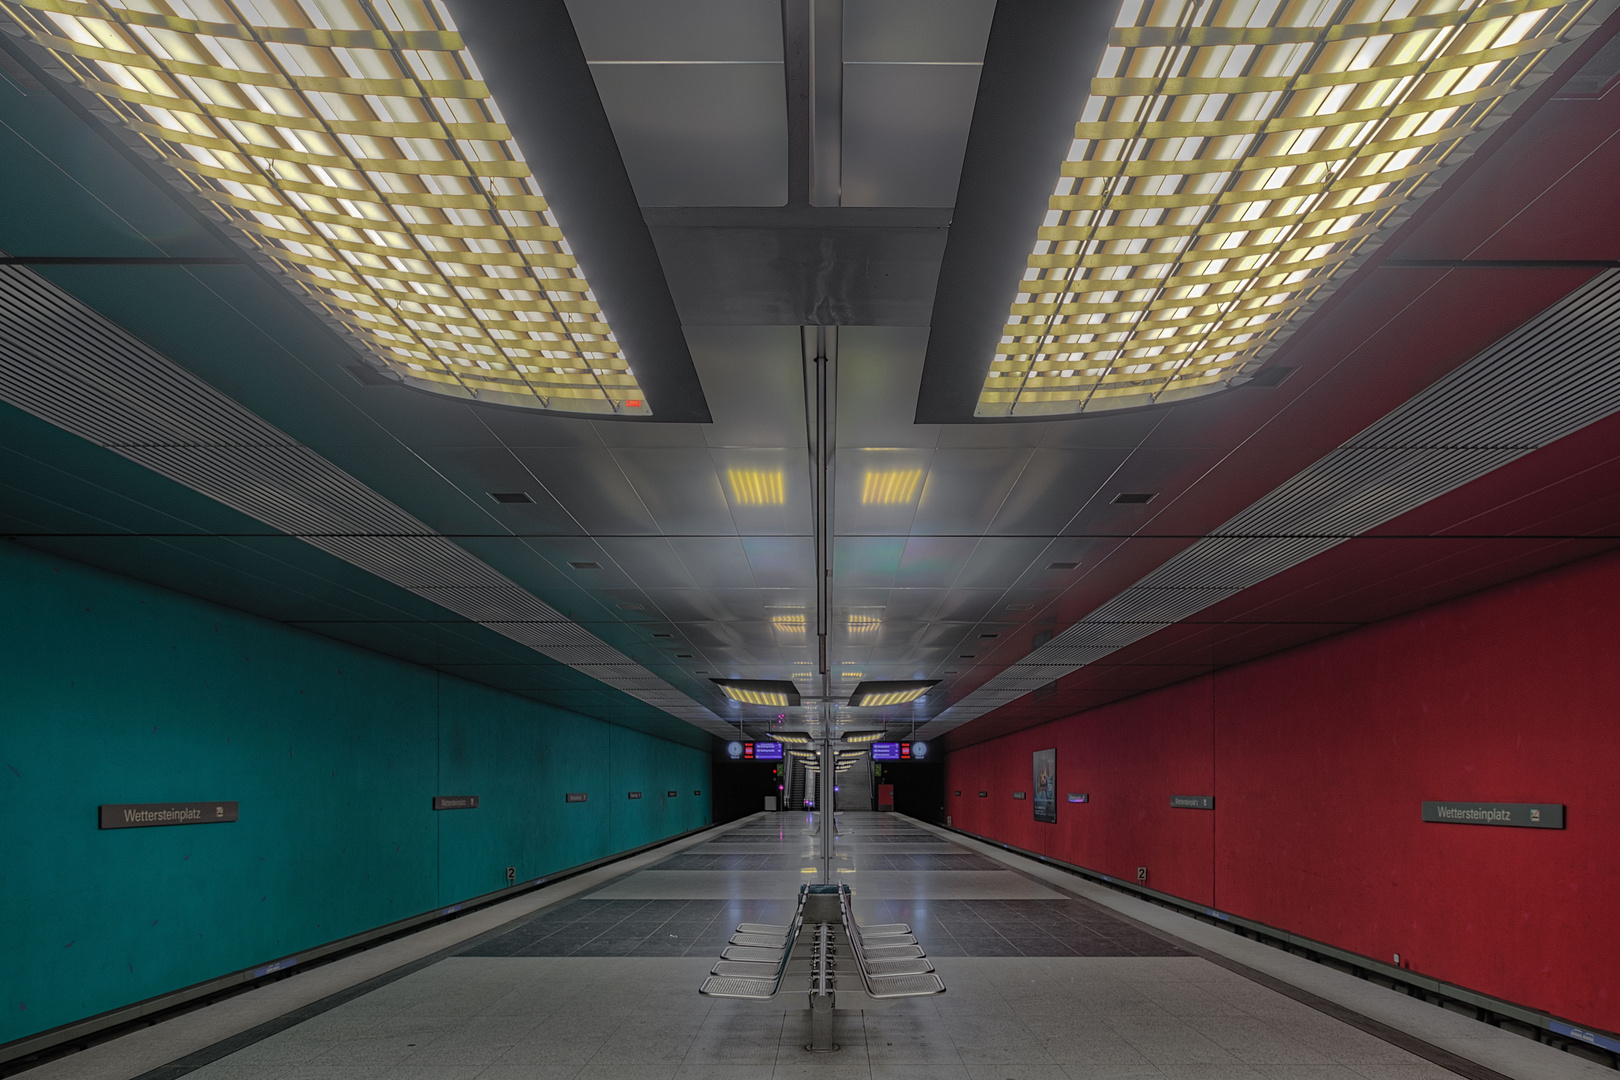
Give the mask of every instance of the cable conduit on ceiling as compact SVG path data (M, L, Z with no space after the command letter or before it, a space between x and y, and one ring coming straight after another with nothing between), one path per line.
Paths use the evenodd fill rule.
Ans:
M1172 625L1620 410L1620 270L1599 275L1307 468L1049 641L947 708L916 734L932 738Z
M379 494L26 268L0 265L0 399L389 582L672 715L719 735L731 730L718 717Z

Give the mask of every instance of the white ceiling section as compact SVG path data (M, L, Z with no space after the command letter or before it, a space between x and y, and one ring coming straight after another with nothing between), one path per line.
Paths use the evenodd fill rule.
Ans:
M940 713L919 734L934 737L1192 615L1611 414L1620 407L1620 271L1605 272L1288 481L1092 613Z
M424 523L29 270L0 266L0 337L7 345L7 362L0 365L0 399L282 531L661 710L722 736L730 730L720 719Z
M953 206L994 6L994 0L843 0L843 38L842 206Z
M568 7L640 203L647 206L780 206L787 201L787 125L781 8L777 0L570 0Z

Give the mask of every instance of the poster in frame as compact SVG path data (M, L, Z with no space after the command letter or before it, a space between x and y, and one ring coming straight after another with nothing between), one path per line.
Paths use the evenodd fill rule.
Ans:
M1033 753L1033 799L1032 803L1034 820L1049 823L1056 823L1057 815L1055 749L1038 750Z

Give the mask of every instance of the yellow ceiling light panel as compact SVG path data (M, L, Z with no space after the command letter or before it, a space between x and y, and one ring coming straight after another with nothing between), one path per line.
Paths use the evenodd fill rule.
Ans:
M880 625L880 619L874 616L864 615L848 615L848 630L852 633L866 633L875 632ZM845 671L845 677L855 674Z
M1547 51L1585 31L1583 0L1124 0L978 400L978 416L1074 414L1184 400L1223 389L1299 321L1302 308L1347 267L1435 171L1523 84Z
M804 633L807 628L807 617L803 614L781 614L771 616L771 624L779 631Z
M922 469L899 469L895 470L875 470L866 472L862 480L861 502L868 505L886 505L907 504L915 499L923 477Z
M926 692L926 688L916 691L899 691L871 694L864 696L860 702L861 707L876 707L907 703L916 699Z
M783 505L786 501L784 473L780 470L729 469L727 473L735 502L740 505Z
M788 706L790 702L788 695L780 692L754 690L727 686L723 686L722 691L728 697L741 703L772 706Z
M643 394L555 218L443 6L430 0L0 0L0 7L184 181L192 193L235 226L243 243L269 259L320 310L385 367L418 387L486 401L562 411L651 415Z

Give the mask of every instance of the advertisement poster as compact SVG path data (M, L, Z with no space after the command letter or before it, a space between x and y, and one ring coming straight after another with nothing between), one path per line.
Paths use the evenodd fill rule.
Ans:
M1055 762L1055 748L1033 752L1033 773L1034 785L1033 814L1036 821L1055 823L1057 819L1057 812Z

